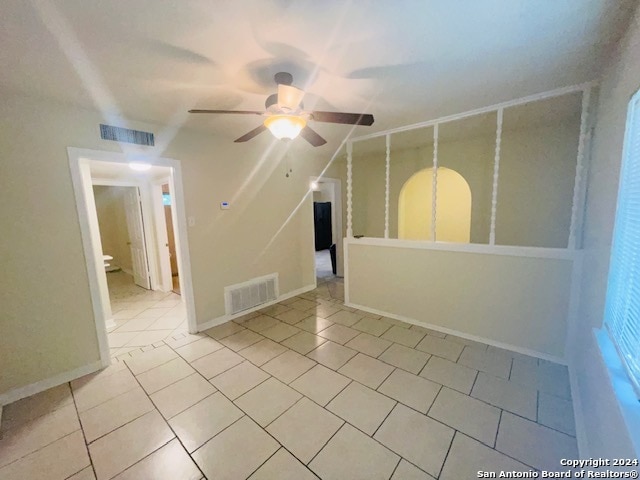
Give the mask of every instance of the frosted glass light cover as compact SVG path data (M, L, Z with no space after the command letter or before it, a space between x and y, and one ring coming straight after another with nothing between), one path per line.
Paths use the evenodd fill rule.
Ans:
M268 117L264 122L264 124L276 138L281 139L285 138L292 139L296 138L300 132L306 125L306 119L297 116L283 115L273 115Z

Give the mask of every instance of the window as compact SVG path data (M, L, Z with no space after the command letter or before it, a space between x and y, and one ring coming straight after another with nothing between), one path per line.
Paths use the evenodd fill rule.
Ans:
M637 392L640 392L640 207L640 92L636 92L629 103L614 230L605 311L605 324L632 381Z

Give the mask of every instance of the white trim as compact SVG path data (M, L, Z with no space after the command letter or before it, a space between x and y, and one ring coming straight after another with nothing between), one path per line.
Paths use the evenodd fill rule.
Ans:
M385 219L384 234L384 238L389 238L389 213L390 199L390 164L391 142L391 136L386 134L385 142L386 146L385 169Z
M347 303L350 301L349 280L349 245L352 241L357 239L345 237L343 240L344 265L344 302Z
M353 237L352 218L352 174L353 152L353 145L351 141L346 143L347 153L347 184L346 188L347 192L347 228L346 237Z
M275 300L256 306L233 315L224 315L213 319L201 324L198 324L197 332L201 332L222 324L234 319L241 317L249 313L263 309L298 295L314 290L316 287L315 283L287 293L280 296Z
M437 204L437 192L438 170L438 150L439 128L439 124L435 123L433 130L433 161L432 184L431 228L430 235L432 241L436 241Z
M498 245L494 246L482 244L471 244L447 242L435 242L415 240L385 239L379 238L361 237L363 238L345 238L345 262L347 258L347 245L351 244L356 245L365 245L398 248L404 248L434 250L480 254L501 255L524 257L542 258L574 260L576 252L572 250L553 248L531 247L507 246ZM347 265L345 264L345 290L347 287L347 274L346 276Z
M584 411L582 405L581 397L579 389L578 377L574 366L570 364L568 366L572 404L573 408L575 429L579 458L590 458L587 436L584 419ZM570 358L568 354L566 358Z
M390 134L432 126L439 124L451 122L478 115L495 111L501 108L506 108L533 102L561 96L585 90L598 84L593 81L581 84L564 87L524 97L517 99L496 104L461 113L438 118L401 127L395 128L357 137L351 138L349 142L355 142L367 140Z
M93 186L110 186L133 187L141 187L144 183L137 179L117 180L92 176L91 178Z
M88 188L91 180L88 160L81 158L78 153L68 149L70 171L74 191L84 253L88 276L88 281L98 344L101 365L106 366L110 364L110 353L106 330L107 324L112 322L109 299L99 234L94 234L91 227L90 215L96 216L95 220L97 224L97 216L93 196L89 196Z
M579 203L582 197L581 192L583 187L585 150L587 146L587 137L589 134L589 126L588 122L590 98L591 98L591 89L587 88L582 94L581 117L579 138L575 172L573 195L572 200L571 217L568 242L568 248L573 249L577 249L577 232L580 210L584 207Z
M102 361L96 361L84 366L77 368L73 370L64 372L49 378L21 387L11 390L0 395L0 405L6 405L27 397L44 391L54 387L74 380L83 376L97 371L109 365L110 361L105 366Z
M452 335L504 349L525 355L531 356L561 364L566 366L566 360L562 358L533 350L528 349L497 341L483 337L472 335L455 330L424 322L419 321L411 318L371 308L357 304L353 304L345 302L346 306L382 316L405 322L410 324L427 328L443 333Z
M499 168L501 149L501 145L503 122L503 108L499 108L497 112L496 133L496 137L494 159L493 186L492 187L491 215L490 224L490 234L489 245L495 245L496 224L498 191L499 173Z

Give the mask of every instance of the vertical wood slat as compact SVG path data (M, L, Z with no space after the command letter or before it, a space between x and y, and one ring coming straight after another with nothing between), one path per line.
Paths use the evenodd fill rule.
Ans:
M389 223L390 190L390 158L391 136L390 134L386 134L386 159L385 182L385 219L384 238L387 239L389 238Z
M499 175L499 168L501 149L503 118L504 109L500 108L497 112L496 137L494 163L491 211L490 232L489 245L495 245L496 215L497 217L497 202Z
M432 189L432 201L431 224L431 240L436 242L436 222L437 214L436 216L437 194L437 181L438 159L438 148L439 128L439 124L435 124L434 127L433 140L434 138L433 157L433 166Z
M578 247L577 242L577 234L579 211L582 206L580 205L582 197L581 192L583 187L585 147L587 143L589 106L591 95L591 87L587 87L582 94L582 103L580 129L574 184L571 214L571 219L567 249L575 249Z
M353 146L352 142L348 142L347 145L347 237L353 237L352 222L352 154Z

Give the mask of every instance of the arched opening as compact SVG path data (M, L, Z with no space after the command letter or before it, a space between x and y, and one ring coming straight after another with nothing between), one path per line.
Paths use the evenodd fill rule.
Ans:
M451 169L439 167L437 177L436 228L436 240L441 241L469 243L471 226L471 209L472 201L470 188L466 180L457 172ZM399 196L398 235L400 239L423 240L431 240L433 176L433 167L417 172L406 181L402 188Z

